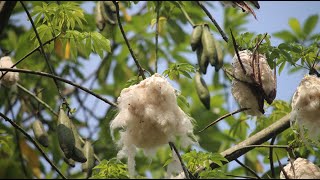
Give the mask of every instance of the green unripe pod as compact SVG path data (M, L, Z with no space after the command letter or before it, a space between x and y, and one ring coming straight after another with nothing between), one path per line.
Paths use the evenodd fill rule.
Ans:
M74 167L75 167L75 161L72 159L67 159L65 156L63 159L69 166Z
M75 161L83 163L87 161L87 160L82 151L81 143L79 135L76 128L73 123L71 125L74 138L75 138L75 145L72 156L71 155L71 159L75 160Z
M48 134L46 133L42 123L40 120L35 120L32 125L32 128L35 136L37 140L42 146L47 147L48 147L49 143Z
M200 71L204 74L206 74L207 69L209 62L208 58L207 58L203 52L203 48L201 44L197 49L196 51L197 55L198 65L199 63Z
M94 155L94 151L91 143L89 142L91 141L86 141L84 146L83 149L84 154L87 159L88 160L84 163L82 163L82 170L83 172L87 172L87 177L90 177L92 172L92 168L93 168L95 164L94 160L95 162Z
M215 65L215 70L216 72L220 70L219 69L223 66L223 54L222 50L219 45L218 41L215 41L215 46L217 54L215 62L216 62Z
M62 107L60 107L58 119L57 133L58 137L59 144L61 149L64 153L66 157L67 158L69 159L73 154L74 149L75 145L75 140L72 129L71 125L72 123L67 115L64 111Z
M205 24L203 28L203 30L201 40L203 48L203 52L206 58L208 58L209 61L212 66L216 65L215 64L215 57L217 56L217 52L216 52L214 39L209 30L209 26Z
M202 25L197 25L196 27L195 25L191 35L191 40L190 44L191 44L192 51L195 51L200 45L201 47L201 42L202 28L203 30Z
M106 22L112 25L115 25L116 23L117 16L116 15L116 8L112 1L100 1L97 3L101 3L100 8L100 10L105 21Z
M204 106L209 110L210 108L210 94L207 86L205 82L201 76L201 74L197 71L195 74L195 83L198 96Z

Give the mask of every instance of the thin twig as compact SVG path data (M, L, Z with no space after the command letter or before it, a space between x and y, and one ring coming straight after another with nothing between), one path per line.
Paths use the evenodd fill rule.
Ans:
M123 28L121 22L120 18L119 5L117 1L113 1L113 2L116 7L117 18L120 30L122 34L128 48L135 63L138 69L140 77L141 75L143 79L147 79L146 78L144 74L144 71L136 57L132 49L126 36Z
M179 2L178 2L180 9L186 18L188 22L192 25L193 28L195 25L191 18L190 18L188 14L185 10L181 5Z
M275 172L274 168L273 155L273 147L270 147L269 154L270 169L272 174L271 173L272 177L273 178L275 179ZM271 140L270 145L273 145L276 139L276 136L274 136Z
M41 104L47 108L50 112L57 116L57 114L50 106L35 95L24 87L18 83L17 82L17 87L26 93L31 96L35 99Z
M13 126L21 132L32 142L42 155L52 167L53 168L54 168L59 175L64 179L66 179L66 178L60 171L47 156L38 143L25 131L18 125L13 121L0 112L0 116L5 120L7 121Z
M24 69L20 69L4 68L0 68L0 71L5 71L18 72L31 74L48 77L54 79L61 81L76 87L92 95L108 104L112 106L117 107L117 104L114 103L96 93L71 81L65 79L58 76L53 75L48 73L36 71L33 71Z
M220 121L230 116L243 111L251 109L249 108L242 108L240 109L239 109L235 111L224 115L219 118L213 122L211 123L201 130L198 132L200 133L208 128L213 125L214 125Z
M280 169L282 172L286 179L290 179L287 174L286 171L285 172L283 166L278 157L277 153L275 153L276 155L277 160L279 164Z
M172 151L173 149L176 154L179 160L183 170L187 179L188 179L192 178L189 176L193 174L189 173L189 171L184 164L180 155L178 151L173 142L169 142L169 145Z
M19 154L20 161L22 169L26 177L31 178L27 171L26 166L25 166L23 157L21 147L19 141L20 143L20 138L19 133L17 129L15 129L15 135L16 139L17 147ZM15 116L13 112L13 107L11 103L10 98L8 95L8 91L5 91L6 96L7 98L9 109L10 112L13 119L15 119Z
M235 159L235 161L250 172L256 177L259 179L261 179L255 171L253 170L248 166L242 163L237 159Z
M238 49L235 38L234 37L231 28L230 31L231 35L234 48L235 51L239 62L243 71L244 71L244 74L246 74L246 69L244 67L244 65L243 65L241 60L240 57L238 50Z
M40 50L38 49L42 46L39 45L39 46L27 54L19 60L14 64L10 67L12 68L16 66L25 59L31 55L38 50ZM60 36L61 33L58 34L58 35L47 41L42 45L44 46L48 44ZM5 71L7 72L3 72L0 78L0 81L4 76L5 75L9 72Z
M41 104L45 107L52 113L57 117L58 117L58 114L46 103L40 99L35 95L22 86L23 85L17 84L18 88L19 88L34 98ZM100 162L100 160L96 154L94 154L94 156L96 159L97 160ZM80 139L83 144L85 143L81 136L79 134Z
M31 16L28 10L24 4L23 1L20 1L20 2L24 9L32 25L32 27L36 35L36 37L40 45L40 48L41 52L45 59L46 63L49 68L50 72L52 75L56 75L56 74L52 66L49 62L49 60L44 50L44 48L38 32ZM60 87L56 79L53 79L59 94L64 103L65 104L66 104L68 109L70 110L69 104L63 96L61 92Z
M159 28L159 13L161 5L159 0L158 2L157 0L156 14L157 12L156 21L156 25L155 40L156 44L155 45L156 50L155 51L155 71L157 74L158 68L158 44Z
M196 2L202 9L207 15L213 23L218 30L221 35L226 42L228 42L228 39L225 33L224 32L212 16L205 6L203 6L203 4L201 2L197 1Z

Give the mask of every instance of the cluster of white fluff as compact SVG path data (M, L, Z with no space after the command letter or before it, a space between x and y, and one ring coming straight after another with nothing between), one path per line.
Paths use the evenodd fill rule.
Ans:
M252 52L248 50L238 52L246 73L245 74L238 59L236 54L233 58L232 64L233 68L232 70L233 76L240 80L246 82L251 83L253 82L250 76L254 76L256 80L259 80L258 62L260 67L260 72L263 89L266 95L267 95L275 89L276 85L273 72L268 64L265 56L259 53L259 62L257 61L258 57L254 62L252 62L253 56ZM259 110L258 102L256 96L252 92L252 91L248 85L233 78L232 85L232 93L234 97L239 104L241 108L252 108L246 111L247 114L255 116L259 116L263 114Z
M19 73L17 72L7 72L0 81L0 85L5 85L3 86L9 87L15 84L19 79ZM3 68L11 68L13 65L13 63L10 57L9 56L5 56L0 59L0 67ZM7 71L0 71L0 78L5 72ZM14 68L16 68L15 66Z
M145 153L151 154L155 152L156 148L162 145L168 144L169 141L174 141L177 136L181 137L183 147L184 146L192 145L193 142L189 136L193 134L193 126L191 122L191 118L183 112L177 104L177 98L175 94L175 90L165 78L156 73L152 76L140 82L139 84L131 86L122 90L118 102L119 113L111 123L110 127L112 131L117 128L124 128L120 133L120 140L117 142L122 149L118 153L118 158L128 157L128 167L130 175L134 175L134 168L135 164L134 157L136 152L136 148L142 148Z
M319 179L320 177L320 168L308 160L303 158L298 158L292 163L290 162L283 168L286 173L287 174L289 179ZM282 171L281 171L280 175L280 179L286 179Z
M320 134L320 79L313 75L306 75L302 80L296 91L293 96L291 107L292 105L291 118L292 125L298 125L302 138L304 138L305 130L306 127L309 137L318 142L319 140L318 138Z

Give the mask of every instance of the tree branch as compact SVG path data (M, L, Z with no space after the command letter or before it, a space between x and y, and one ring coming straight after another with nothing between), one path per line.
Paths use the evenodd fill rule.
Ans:
M222 36L225 41L228 42L228 39L226 35L219 25L215 20L210 13L202 3L198 1L196 1L196 2L202 9L207 15L213 23L218 30L219 32Z
M13 126L21 132L32 142L42 155L52 167L52 169L53 167L63 179L67 179L66 178L60 171L47 156L45 153L36 141L26 132L18 125L13 121L0 112L0 116L7 121Z
M109 100L104 98L98 94L88 89L77 84L72 82L72 81L67 80L58 76L53 75L48 73L36 71L33 71L24 69L20 69L4 68L0 68L0 71L4 71L19 72L24 73L37 75L47 77L61 81L76 87L92 95L108 104L112 106L117 107L117 106L118 105L113 102L109 101Z
M17 2L18 1L0 1L0 23L1 21L0 30L0 35L6 26L8 22L12 12Z
M120 30L122 34L128 48L135 63L138 69L139 73L142 77L143 79L147 79L146 78L144 74L144 71L136 57L130 45L126 36L123 28L121 22L120 17L119 6L118 2L114 1L113 2L116 7L117 18Z
M158 1L157 0L156 13L157 13L156 20L156 25L155 40L155 44L156 42L155 46L156 50L155 51L155 72L157 72L158 68L158 44L159 28L159 13L161 5L160 3L162 2Z
M26 13L32 25L34 31L36 35L36 37L40 45L40 48L41 52L45 59L46 63L49 68L51 74L56 75L56 74L51 64L50 63L48 58L44 50L44 48L38 32L31 16L28 10L24 4L23 1L20 1L20 2ZM63 96L60 89L59 85L56 79L53 79L59 94L64 103L66 104L68 109L70 110L69 104Z
M236 145L220 153L223 156L230 162L236 159L249 151L255 147L249 146L252 145L258 145L263 143L267 141L271 138L278 134L282 133L282 132L290 127L290 114L288 114L283 117L275 122L266 128ZM205 167L201 167L197 169L195 173L195 177L197 177L199 173L205 170ZM212 162L211 161L210 166L213 169L220 167L216 164ZM225 164L229 162L223 162Z

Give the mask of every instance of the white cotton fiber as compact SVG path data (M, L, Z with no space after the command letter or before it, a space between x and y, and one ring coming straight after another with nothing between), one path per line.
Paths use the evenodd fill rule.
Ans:
M233 76L243 82L233 79L232 84L232 93L234 97L242 109L243 108L252 108L246 111L247 114L255 116L259 116L263 114L259 110L258 102L256 97L249 85L242 82L253 83L251 76L258 80L259 80L258 75L259 71L258 70L258 62L256 59L254 64L252 61L253 55L251 51L247 50L239 51L239 55L244 68L247 72L245 74L238 59L236 54L233 58L232 65L232 70ZM267 96L276 88L276 85L273 72L268 64L264 55L259 54L259 62L261 79L263 90Z
M298 158L292 163L290 162L283 168L287 175L289 179L319 179L320 177L320 168L308 160L303 158ZM280 179L286 179L282 171L281 171L280 175Z
M302 80L296 91L293 96L291 105L292 107L291 116L290 120L291 120L293 125L297 124L301 132L303 138L305 133L304 128L308 130L309 137L318 142L318 137L320 134L320 79L313 75L306 75Z
M16 83L19 79L19 73L17 72L7 72L5 76L0 80L0 84L5 86L8 87L12 86L12 85L16 84ZM0 67L3 68L11 68L13 65L13 63L10 57L9 56L5 56L0 59ZM5 72L7 71L0 71L0 78ZM13 68L16 69L16 67Z
M118 157L123 157L127 155L129 159L133 160L135 153L135 148L141 148L147 152L155 151L156 148L163 145L167 145L169 141L174 141L178 135L181 139L184 147L193 143L193 142L189 136L193 134L193 126L191 122L191 118L183 112L177 103L177 98L175 94L175 90L165 78L158 74L154 74L154 75L140 82L139 84L131 86L122 90L118 102L119 113L111 123L110 127L112 131L117 128L123 128L123 130L120 134L119 146L122 148L119 152ZM133 175L134 161L128 161L129 170L131 175Z

